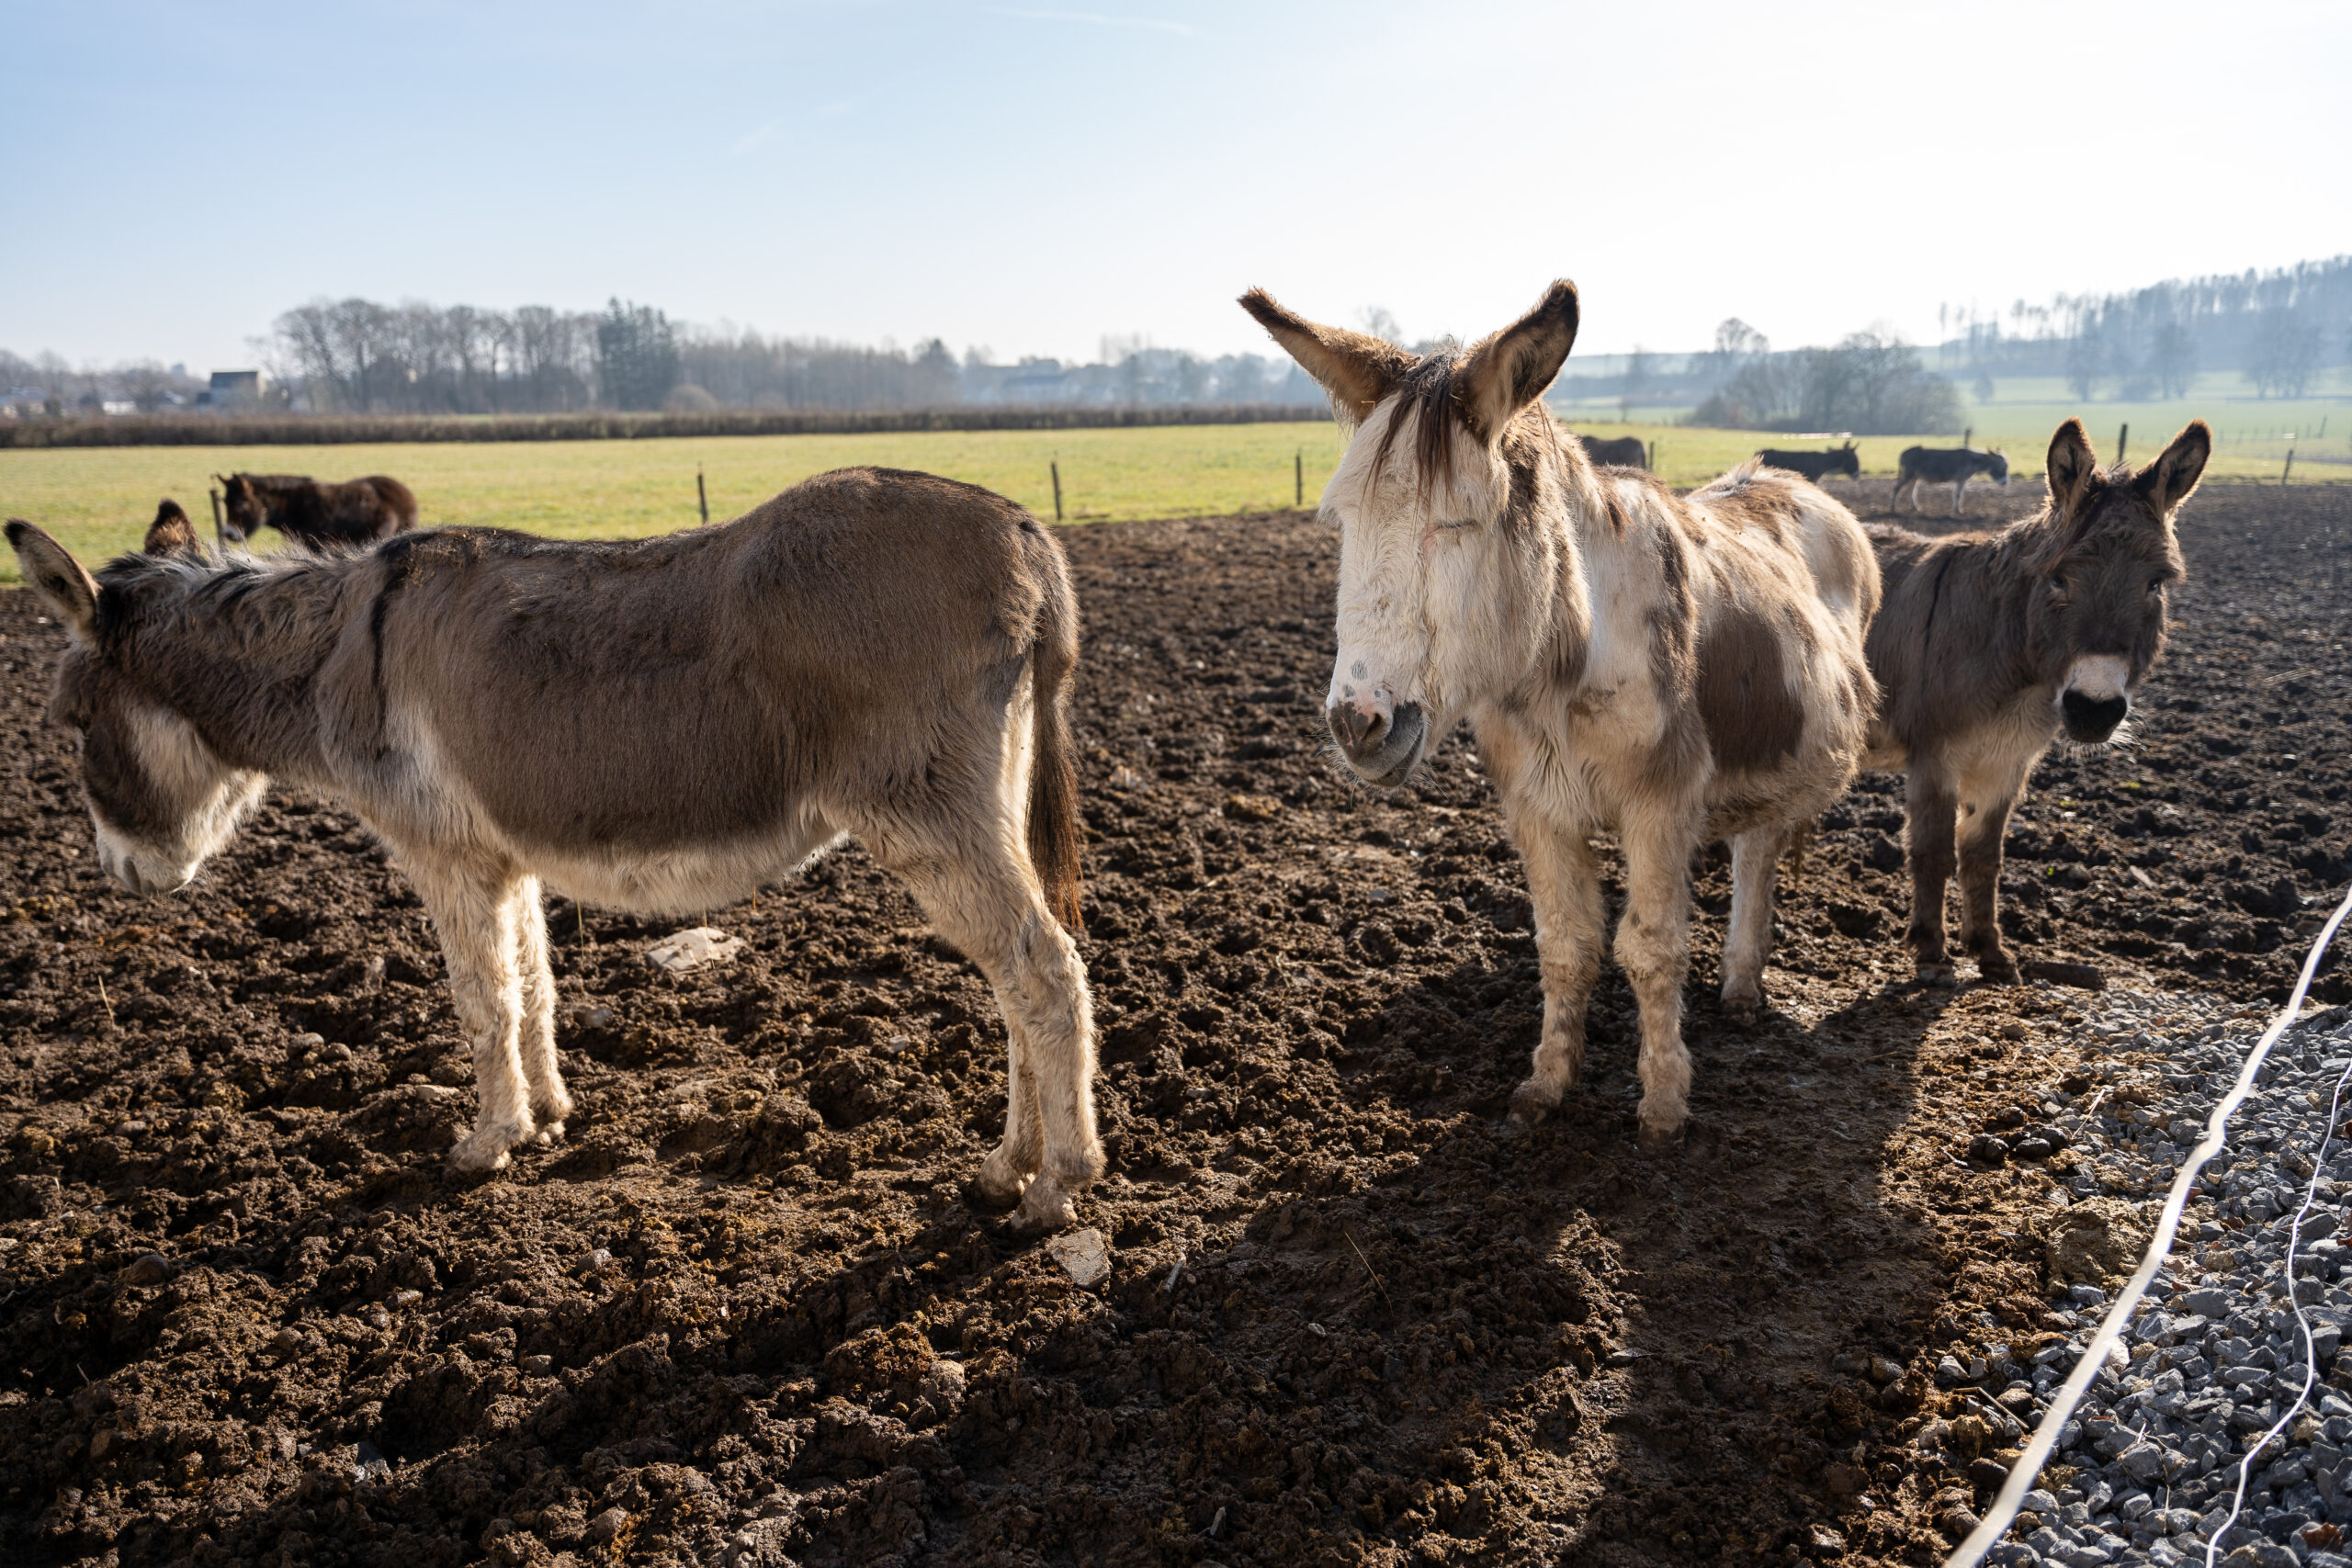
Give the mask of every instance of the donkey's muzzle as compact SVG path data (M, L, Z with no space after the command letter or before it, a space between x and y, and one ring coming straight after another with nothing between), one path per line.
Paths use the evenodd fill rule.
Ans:
M2095 744L2107 740L2128 715L2130 707L2129 696L2120 694L2103 699L2092 698L2078 691L2069 690L2063 695L2061 705L2064 726L2070 739L2079 743Z
M1341 703L1329 709L1327 716L1334 737L1350 768L1367 783L1385 786L1401 784L1419 761L1428 730L1421 705L1410 702L1398 705L1388 714L1366 714L1351 704Z

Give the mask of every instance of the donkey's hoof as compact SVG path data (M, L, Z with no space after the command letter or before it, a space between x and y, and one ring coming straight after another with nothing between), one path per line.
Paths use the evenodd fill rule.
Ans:
M1934 963L1923 962L1917 966L1917 980L1923 986L1943 988L1958 987L1959 981L1955 966L1950 961Z
M1532 1128L1542 1123L1558 1105L1560 1096L1547 1092L1535 1081L1531 1079L1521 1083L1513 1092L1509 1115L1510 1123L1520 1128Z
M531 1135L528 1130L514 1133L503 1129L479 1129L452 1145L447 1158L452 1169L469 1174L486 1174L504 1169L510 1162L510 1150L515 1144Z
M1645 1155L1653 1157L1666 1157L1677 1154L1683 1146L1687 1126L1687 1116L1670 1121L1654 1121L1646 1117L1640 1119L1638 1137L1640 1148Z
M1978 968L1981 980L1986 984L2011 985L2018 983L2019 976L2018 966L2006 953L1997 952L1978 957Z
M1016 1235L1035 1236L1058 1233L1075 1224L1075 1200L1051 1177L1041 1175L1029 1183L1018 1210L1006 1221L1006 1228Z
M1751 1026L1758 1021L1762 1006L1760 994L1752 992L1739 995L1724 995L1721 1001L1720 1010L1725 1020L1738 1026Z
M560 1141L565 1134L565 1122L559 1120L542 1121L532 1142L543 1146L551 1145Z
M1023 1183L1017 1179L1008 1188L991 1178L989 1170L984 1166L967 1185L966 1199L973 1207L992 1210L1001 1210L1011 1207L1022 1198Z

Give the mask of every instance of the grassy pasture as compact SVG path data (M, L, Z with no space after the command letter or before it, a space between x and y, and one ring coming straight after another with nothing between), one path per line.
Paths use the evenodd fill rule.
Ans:
M1296 462L1302 461L1310 504L1343 450L1334 424L1311 423L1140 428L288 447L123 447L0 452L0 513L39 523L90 564L137 546L161 496L176 497L209 537L210 474L240 470L303 472L336 479L382 472L402 479L418 495L422 524L497 525L558 537L638 537L696 523L695 468L703 468L714 520L734 517L797 480L840 467L865 464L923 469L994 489L1050 519L1055 509L1049 465L1059 462L1066 517L1084 521L1222 514L1291 506ZM17 581L13 554L0 561L0 581Z
M418 493L424 523L503 526L559 537L639 537L695 523L695 473L704 469L714 519L734 516L797 480L842 465L875 464L933 471L997 490L1048 518L1054 513L1049 464L1060 464L1065 516L1074 522L1227 514L1291 506L1296 461L1311 503L1343 451L1337 427L1322 422L1047 431L1003 431L278 447L154 446L0 451L0 513L40 523L90 564L136 546L160 496L175 496L206 531L210 474L237 470L311 472L330 479L387 471ZM2143 461L2193 412L2215 419L2222 436L2214 477L2276 479L2285 444L2258 433L2301 427L2297 480L2352 480L2352 400L2317 399L2215 409L2192 403L2090 405L2086 416L2103 454L2110 451L2117 422L2132 423L2132 456ZM1765 446L1821 446L1759 432L1576 421L1573 428L1606 436L1635 434L1653 444L1661 474L1677 487L1701 484ZM2038 476L2047 438L2068 407L2018 398L1974 410L1978 443L2005 446L2019 477ZM1905 446L1954 444L1951 437L1880 436L1857 442L1865 473L1892 474ZM17 581L13 556L0 557L0 582Z

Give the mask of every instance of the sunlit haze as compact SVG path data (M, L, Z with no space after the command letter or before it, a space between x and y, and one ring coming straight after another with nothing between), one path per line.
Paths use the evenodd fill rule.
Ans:
M245 362L278 311L320 296L592 309L618 295L697 323L868 342L943 337L953 349L1092 359L1111 333L1211 353L1266 347L1232 298L1256 283L1308 314L1346 321L1383 307L1412 338L1491 329L1566 274L1584 289L1586 352L1699 348L1731 313L1790 347L1879 323L1930 342L1943 303L2004 310L2011 300L2289 263L2352 249L2352 206L2342 198L2352 6L2275 5L2231 22L2207 5L1804 6L1178 5L1094 9L1038 6L9 6L0 66L12 141L0 183L0 347L89 362L147 356L203 368Z

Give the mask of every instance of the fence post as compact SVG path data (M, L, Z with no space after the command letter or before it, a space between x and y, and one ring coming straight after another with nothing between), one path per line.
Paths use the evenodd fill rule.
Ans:
M1973 440L1973 427L1965 427L1963 434L1962 450L1970 449Z
M2288 483L2291 471L2294 451L2294 439L2290 436L2285 461L2280 481L2282 486Z
M209 497L215 528L216 547L225 548L224 525L220 492L216 489L209 489L208 493Z
M1657 457L1659 443L1653 439L1647 446L1649 469L1654 473L1658 472Z
M1064 521L1064 513L1062 489L1058 470L1057 459L1049 462L1049 468L1051 472L1056 520L1059 522Z
M2116 459L2117 464L2125 463L2127 456L2129 425L2127 421L2120 424Z
M696 479L698 508L702 524L707 525L710 519L703 466L698 463Z
M1295 508L1304 509L1303 461L1303 446L1297 450L1295 458Z

